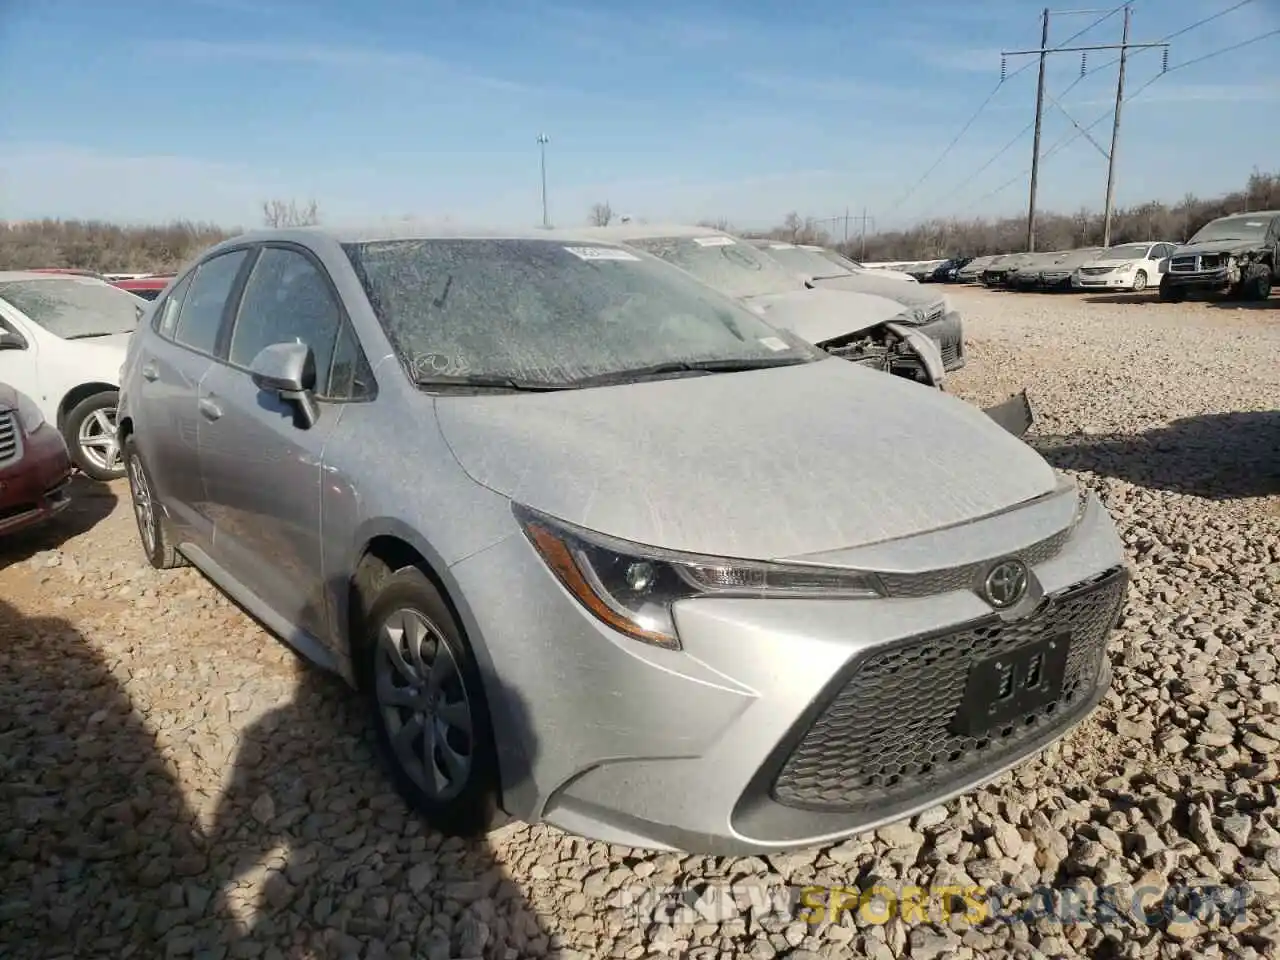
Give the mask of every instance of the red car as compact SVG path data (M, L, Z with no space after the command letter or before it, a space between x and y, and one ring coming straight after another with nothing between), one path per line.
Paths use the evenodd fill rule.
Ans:
M71 462L61 433L44 419L33 401L7 385L0 382L0 535L47 521L69 505L68 487L71 475Z
M110 281L113 285L145 300L151 301L155 300L168 284L172 278L172 274L167 275L156 275L138 278L121 279Z

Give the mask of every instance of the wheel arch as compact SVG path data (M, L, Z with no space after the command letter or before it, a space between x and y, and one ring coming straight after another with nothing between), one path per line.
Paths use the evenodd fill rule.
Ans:
M64 428L67 415L79 404L90 397L100 393L119 392L119 386L103 381L90 381L74 387L65 394L59 403L57 411L57 426L60 431Z
M349 679L361 688L368 679L362 675L359 643L363 642L365 630L358 580L362 567L371 560L381 562L393 571L410 565L419 569L435 587L458 625L465 643L475 659L489 712L498 760L499 795L506 801L508 783L514 786L510 772L515 761L503 747L511 748L499 731L513 729L507 717L508 709L502 694L504 686L498 677L477 621L460 588L448 571L448 563L416 531L397 520L386 519L366 524L358 540L359 544L345 568L348 572L331 599L337 608L336 622L344 627L345 636L338 639L351 666Z

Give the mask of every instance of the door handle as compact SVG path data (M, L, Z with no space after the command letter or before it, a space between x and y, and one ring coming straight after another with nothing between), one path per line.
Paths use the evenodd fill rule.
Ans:
M221 417L222 411L220 407L212 400L205 398L200 398L199 403L200 412L207 420L214 421Z
M148 363L142 367L141 374L144 379L149 382L153 382L157 380L159 376L158 370L154 364Z

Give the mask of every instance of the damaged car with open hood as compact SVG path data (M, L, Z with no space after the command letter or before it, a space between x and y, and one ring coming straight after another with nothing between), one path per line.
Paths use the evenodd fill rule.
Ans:
M965 366L962 319L947 297L918 282L905 283L899 280L876 276L871 270L856 271L837 267L821 254L820 248L766 239L749 241L809 286L824 289L845 290L884 297L895 301L913 313L917 330L934 340L939 346L946 372L952 372Z
M191 563L282 640L356 689L392 783L436 831L476 838L508 816L626 847L728 855L813 847L902 820L988 782L1068 733L1108 694L1111 678L1107 647L1122 612L1128 585L1124 547L1104 504L972 406L943 392L839 360L657 258L603 239L543 231L479 232L393 223L362 229L282 228L239 235L208 249L180 272L131 341L123 370L118 422L142 553L155 568ZM247 632L228 645L259 643Z
M1180 302L1192 293L1216 293L1247 300L1264 301L1269 298L1280 259L1280 210L1237 214L1220 218L1205 225L1186 243L1174 249L1168 259L1168 268L1160 278L1159 297L1166 302Z

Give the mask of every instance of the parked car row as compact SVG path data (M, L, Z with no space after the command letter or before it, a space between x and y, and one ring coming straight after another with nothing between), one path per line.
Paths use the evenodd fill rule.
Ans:
M763 245L706 229L638 227L494 233L430 231L403 224L365 231L271 230L236 237L207 250L169 282L131 338L123 371L117 431L143 551L156 568L190 562L285 641L362 692L394 784L441 831L474 836L505 815L632 847L727 853L809 847L904 818L984 782L1072 729L1104 697L1111 677L1105 650L1128 591L1122 543L1105 508L994 419L928 383L943 370L935 294L883 276L868 288L856 267L821 251Z
M1206 292L1254 300L1268 300L1280 260L1280 211L1263 211L1226 216L1208 223L1186 242L1150 241L1040 253L1021 253L979 257L969 260L953 273L955 282L980 282L987 286L1019 290L1057 290L1142 292L1155 285L1163 301L1179 302L1192 293Z

